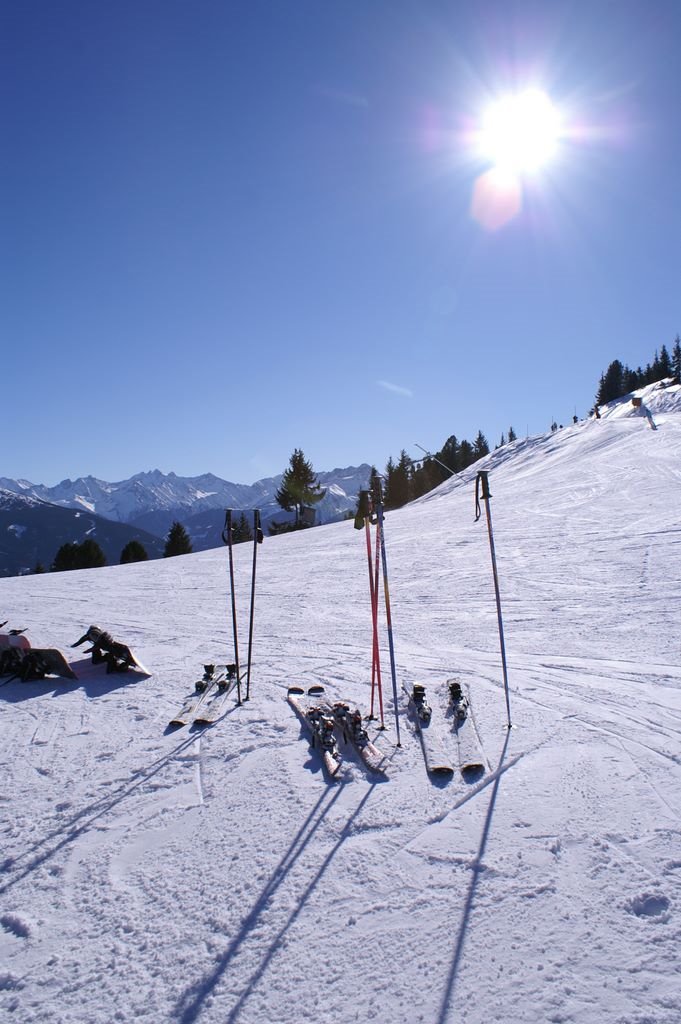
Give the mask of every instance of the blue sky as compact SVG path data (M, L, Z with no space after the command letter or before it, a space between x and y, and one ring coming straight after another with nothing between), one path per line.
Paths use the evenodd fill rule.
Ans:
M600 374L615 357L637 367L680 332L681 159L681 4L675 1L409 2L402 0L197 1L1 0L0 302L6 431L0 474L49 484L88 473L112 481L152 467L190 476L209 471L244 484L285 469L292 448L301 446L318 471L368 461L380 466L417 442L434 450L451 434L472 439L480 428L493 445L506 430L537 433L589 411ZM475 185L490 168L470 141L489 101L528 86L543 88L560 112L565 130L555 159L522 185L517 213L493 229L471 213Z

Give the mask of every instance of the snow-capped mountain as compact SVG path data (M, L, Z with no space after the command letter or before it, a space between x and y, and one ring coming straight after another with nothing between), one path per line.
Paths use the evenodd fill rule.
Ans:
M218 544L226 508L243 509L261 508L265 525L274 517L284 521L287 517L276 504L275 495L281 481L282 474L247 485L231 483L211 474L188 478L156 470L137 474L127 480L111 483L91 476L64 481L53 487L0 477L0 487L19 495L35 498L55 505L89 512L119 522L128 523L157 536L164 537L173 520L180 519L191 534L196 550ZM370 470L368 465L318 473L318 480L327 493L317 507L317 523L337 521L355 508L359 489L367 484Z
M681 933L681 675L678 620L681 603L681 388L652 388L601 409L601 417L507 445L420 500L385 517L396 672L394 702L381 589L380 640L386 732L369 723L370 735L388 755L387 778L371 777L343 738L341 780L325 779L319 755L286 701L287 686L324 684L328 695L368 710L373 651L365 537L346 522L267 539L259 549L251 699L206 730L167 728L206 663L232 660L228 564L225 548L159 561L2 581L2 617L23 628L35 646L58 646L70 653L78 681L5 682L0 691L4 815L0 864L0 1015L20 1023L289 1024L379 1020L391 1024L678 1024ZM400 683L424 681L437 727L450 726L441 700L445 681L455 675L467 684L489 767L477 778L430 779ZM131 644L153 676L110 675L69 647L92 621ZM488 470L508 663L512 730L507 727L486 517L474 522L475 475ZM241 654L248 622L251 544L234 548Z
M130 541L135 540L142 544L150 558L161 557L165 545L161 539L134 525L116 522L87 511L57 506L28 494L22 494L0 489L0 577L32 572L39 564L48 570L60 547L66 543L80 543L89 538L97 541L110 565L118 563L123 549Z

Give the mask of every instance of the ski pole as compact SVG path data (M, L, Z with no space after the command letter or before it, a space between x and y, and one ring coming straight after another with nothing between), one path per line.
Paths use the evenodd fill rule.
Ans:
M251 662L254 618L254 610L256 575L257 549L259 544L263 542L263 534L260 524L260 513L259 509L253 509L254 523L254 537L250 607L248 649L247 673L246 688L246 695L245 699L249 701L250 695Z
M227 508L226 513L225 527L223 531L223 541L228 545L231 600L232 617L234 648L237 682L237 701L239 705L242 703L241 694L241 681L239 661L236 609L234 567L233 559L232 524L232 510Z
M378 527L377 531L380 535L380 545L383 574L385 606L391 668L392 683L396 723L397 747L401 747L396 673L393 632L392 627L387 562L383 524L384 515L382 494L380 487L380 481L378 481L378 497L376 504Z
M375 550L375 557L374 578L373 583L375 607L374 614L375 628L375 652L378 694L381 723L380 729L385 729L382 688L378 625L379 589L380 563L380 535L378 521L376 519Z
M476 481L476 511L475 522L481 518L480 495L485 504L492 565L496 600L503 676L507 714L507 724L509 729L512 727L508 679L500 594L493 532L489 499L490 497L488 471L478 471Z
M370 492L362 489L359 494L358 510L355 519L355 529L361 529L364 525L365 532L369 579L372 620L372 663L370 720L374 720L375 699L376 685L378 685L379 702L381 718L381 728L385 730L382 695L382 689L378 632L378 582L380 553L377 533L375 571L372 553L371 534L370 528L372 520L372 504Z

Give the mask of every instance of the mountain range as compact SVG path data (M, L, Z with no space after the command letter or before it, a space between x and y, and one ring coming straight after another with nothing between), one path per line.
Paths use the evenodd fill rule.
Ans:
M163 554L163 541L172 523L180 520L190 535L195 551L220 546L226 508L247 511L260 508L265 531L272 521L286 521L292 517L278 507L275 496L282 479L282 474L247 485L232 483L209 473L192 478L155 470L139 473L126 480L111 483L91 476L65 480L52 487L20 479L0 478L0 575L13 575L32 571L38 561L50 566L59 546L66 542L81 542L87 537L96 538L110 563L119 561L121 548L131 539L139 540L152 558ZM327 493L316 507L318 524L341 520L355 508L359 490L369 482L370 465L320 472L316 478Z

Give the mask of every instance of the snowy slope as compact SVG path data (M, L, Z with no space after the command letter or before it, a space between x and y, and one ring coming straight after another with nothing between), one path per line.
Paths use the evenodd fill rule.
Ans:
M284 696L288 684L324 682L330 691L368 705L371 643L364 538L348 522L266 540L259 552L254 699L206 731L167 732L165 725L204 662L230 657L225 549L158 562L2 581L1 617L29 627L33 644L67 646L92 621L127 639L155 674L149 680L106 676L76 656L79 684L6 684L0 691L4 788L0 925L0 1011L21 1024L132 1021L232 1024L362 1021L482 1024L679 1024L681 995L681 676L677 617L681 593L681 405L677 389L644 396L658 430L639 414L608 415L495 451L478 468L489 469L515 728L507 733L486 525L474 522L474 469L385 520L398 676L435 682L457 673L469 683L491 770L481 781L430 782L412 726L402 717L403 747L395 750L387 655L383 661L390 729L378 739L392 759L387 781L371 780L348 751L342 784L328 785ZM250 548L235 550L245 640Z

